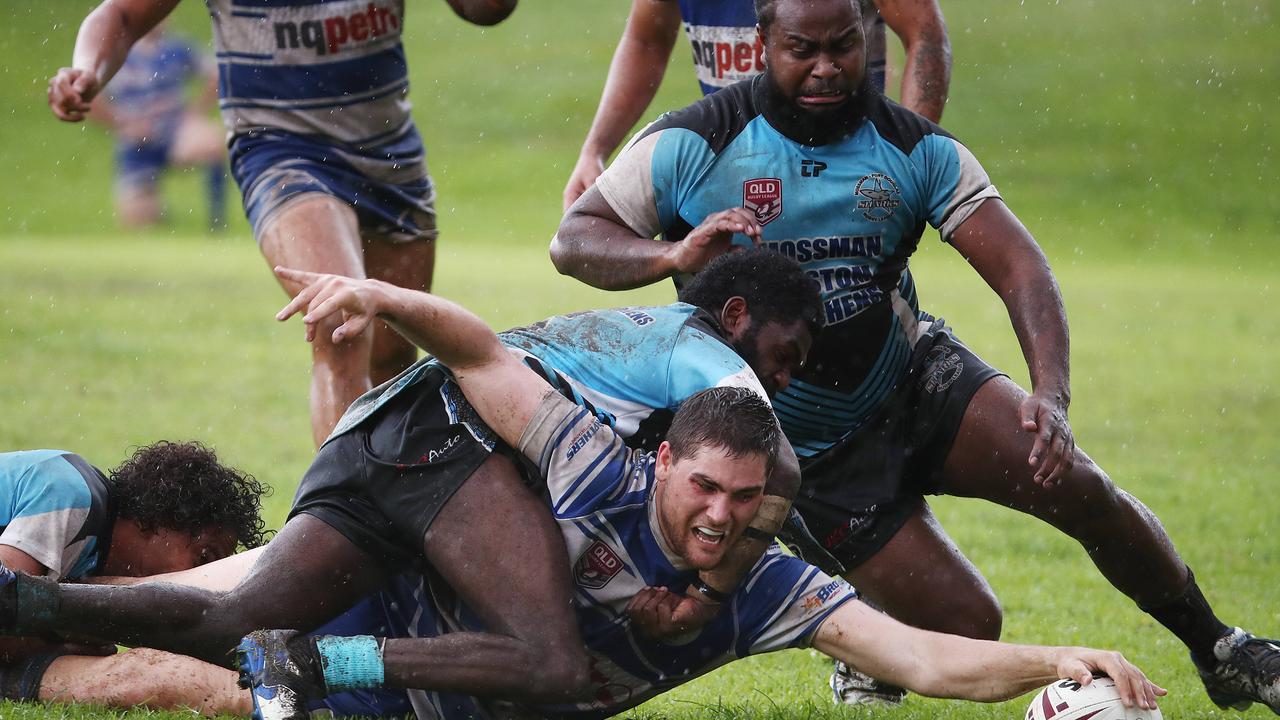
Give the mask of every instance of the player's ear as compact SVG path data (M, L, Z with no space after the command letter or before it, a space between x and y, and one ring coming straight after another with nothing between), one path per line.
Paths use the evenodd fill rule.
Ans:
M669 475L674 461L674 457L671 448L670 443L664 440L660 444L657 451L655 470L655 477L658 482L665 482Z
M740 296L735 296L728 299L722 308L720 320L722 326L728 334L735 337L745 330L750 324L749 308L746 299Z

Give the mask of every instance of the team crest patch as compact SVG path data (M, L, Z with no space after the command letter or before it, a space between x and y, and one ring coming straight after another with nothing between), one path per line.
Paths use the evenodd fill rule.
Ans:
M759 178L745 181L743 185L743 206L754 214L757 220L761 225L765 225L780 216L782 208L782 189L781 180L777 178Z
M862 177L856 185L854 193L858 200L856 205L865 219L876 222L882 222L888 220L902 203L901 194L896 182L890 177L881 173L873 173Z
M601 589L615 576L622 570L623 564L621 560L609 545L599 540L595 540L579 558L575 564L574 571L575 578L578 585L590 589Z

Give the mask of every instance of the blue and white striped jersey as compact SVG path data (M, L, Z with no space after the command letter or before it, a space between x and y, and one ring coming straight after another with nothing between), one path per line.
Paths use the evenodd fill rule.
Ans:
M679 0L679 8L686 35L691 44L695 70L702 92L708 94L739 81L760 74L764 69L763 48L756 35L756 17L752 0ZM876 90L884 90L886 62L885 24L873 0L861 0L868 76Z
M62 450L36 450L0 453L0 543L21 550L49 569L45 576L54 579L78 579L94 573L104 558L114 520L114 516L103 474L77 455Z
M653 455L628 448L616 432L584 408L555 393L548 393L520 440L520 450L539 467L546 482L548 498L569 552L578 625L589 654L593 700L552 706L526 707L449 694L414 690L408 692L419 719L515 716L597 718L615 714L734 660L753 654L809 645L816 630L835 609L857 596L849 585L773 548L760 559L719 615L687 641L677 645L649 641L633 631L623 610L641 588L664 586L681 593L698 576L670 548L659 527L651 499L655 488ZM384 605L397 620L396 636L433 637L449 632L482 629L474 617L441 581L429 577L403 580L383 594Z
M197 51L188 39L174 34L164 33L154 43L146 38L134 45L121 68L106 87L106 91L113 105L112 109L119 124L144 122L151 127L151 135L148 140L168 142L176 131L186 106L187 85L192 79L205 75L209 70L208 60Z
M715 318L691 304L677 303L659 307L629 307L581 312L556 317L499 334L502 342L565 396L586 407L638 447L656 448L679 405L689 396L713 386L735 386L751 389L767 400L767 394L752 370L726 341ZM358 399L340 421L334 435L351 428L400 391L416 383L433 358L424 358L393 380Z
M401 42L404 13L404 0L207 0L219 69L219 95L224 122L234 136L257 130L281 130L332 144L335 152L365 176L387 183L406 183L425 177L425 149L410 116L407 64Z
M785 136L768 118L765 82L758 78L737 84L660 118L639 134L596 182L604 199L638 235L678 241L709 214L740 205L754 212L762 227L762 245L796 259L821 288L827 324L792 383L774 398L775 411L799 458L814 457L870 418L900 379L923 328L908 263L927 225L938 228L945 242L985 199L1000 197L972 153L935 124L877 94L863 100L865 115L841 141L810 147ZM751 240L739 234L733 242L747 246Z

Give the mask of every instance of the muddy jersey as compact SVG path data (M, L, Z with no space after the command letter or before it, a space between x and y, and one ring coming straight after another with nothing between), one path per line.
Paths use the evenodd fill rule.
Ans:
M115 518L103 473L79 456L62 450L35 450L0 453L0 543L20 550L48 568L45 576L54 579L78 579L96 572L105 556Z
M658 307L631 307L581 312L556 317L499 334L502 342L558 391L595 414L638 447L656 448L679 405L692 394L716 386L735 386L751 389L767 400L767 395L751 368L726 341L716 319L693 305L677 303ZM353 426L394 395L417 382L434 359L425 357L396 379L358 399L339 424L335 434Z
M764 246L794 258L819 285L824 303L826 327L788 388L774 398L775 411L798 456L813 457L867 420L887 397L904 372L913 345L922 333L914 289L907 263L928 224L938 229L945 242L985 199L999 196L982 168L966 148L936 125L878 94L865 100L867 115L844 140L817 147L803 146L780 133L764 116L763 84L758 77L709 96L686 109L665 115L639 134L596 183L604 199L637 234L678 242L710 213L741 205L752 211L761 225ZM747 246L749 239L739 234L733 242Z
M763 73L762 47L755 31L756 19L752 0L679 0L680 11L686 35L691 43L696 74L703 93L708 94L739 81ZM867 60L866 72L876 90L884 90L886 61L885 24L872 0L861 0Z
M734 660L751 655L795 647L808 647L818 627L839 607L857 596L850 586L773 547L763 555L716 618L692 636L675 645L651 641L634 631L623 610L643 587L666 587L680 593L698 576L667 546L653 510L654 455L627 448L619 436L590 412L556 394L549 392L522 436L520 449L547 477L548 501L565 540L571 567L576 620L589 657L592 700L536 707L416 690L408 691L418 719L520 717L595 718L616 714ZM474 616L439 578L429 577L401 581L382 597L399 621L395 635L432 638L450 632L483 629Z
M219 96L224 121L234 136L261 130L285 131L334 146L332 150L366 176L387 183L407 183L426 176L424 147L410 116L407 66L401 39L404 14L404 0L207 0L219 69Z

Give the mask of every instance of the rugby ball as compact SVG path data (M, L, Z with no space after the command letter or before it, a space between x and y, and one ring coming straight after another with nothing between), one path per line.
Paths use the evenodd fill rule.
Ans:
M1064 679L1054 682L1041 690L1032 701L1025 716L1026 720L1162 720L1162 715L1158 709L1148 710L1136 707L1124 707L1113 680L1107 677L1098 677L1085 687L1075 680Z

